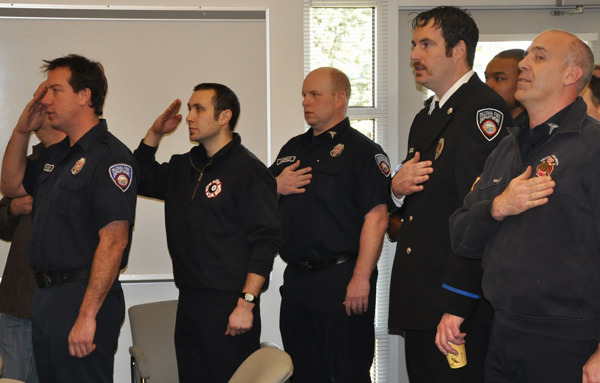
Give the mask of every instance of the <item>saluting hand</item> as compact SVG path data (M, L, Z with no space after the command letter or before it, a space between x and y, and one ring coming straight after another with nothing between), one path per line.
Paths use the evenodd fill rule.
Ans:
M148 131L144 141L145 144L153 147L157 147L163 135L171 133L175 130L182 120L182 114L178 114L182 103L180 99L176 99L162 114L158 116L151 127Z
M46 82L42 82L38 87L31 101L27 104L18 120L15 130L21 133L29 133L39 128L43 123L46 117L46 107L41 102L46 93L47 93Z
M414 156L411 160L405 162L401 168L392 179L392 191L398 199L416 192L422 191L424 187L422 183L426 182L429 178L429 174L433 173L432 160L420 161L420 153L416 152Z

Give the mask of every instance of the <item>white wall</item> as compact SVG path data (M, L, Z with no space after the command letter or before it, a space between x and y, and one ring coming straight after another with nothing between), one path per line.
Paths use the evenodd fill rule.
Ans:
M290 137L302 133L304 125L300 94L303 77L303 5L301 0L202 0L202 7L221 9L260 9L267 10L268 18L270 61L270 82L271 98L269 106L272 130L270 140L271 162L281 147ZM279 299L278 288L282 283L283 262L277 258L272 278L271 287L262 299L263 325L262 338L281 344L278 327ZM172 282L154 282L150 283L125 283L124 288L127 307L136 304L177 298L177 292ZM31 2L17 1L12 4L21 4L32 3L37 4L78 5L98 5L158 7L170 6L177 7L197 7L199 2L190 0L130 0L126 1L68 0L36 0ZM115 383L126 383L130 381L128 348L131 344L131 337L127 318L121 332L118 350L115 361ZM182 36L182 40L192 42L193 36ZM190 47L190 43L181 47L182 54ZM157 110L148 112L156 116L161 111ZM190 86L195 84L191 78ZM109 123L111 116L106 116ZM4 147L6 142L0 143Z

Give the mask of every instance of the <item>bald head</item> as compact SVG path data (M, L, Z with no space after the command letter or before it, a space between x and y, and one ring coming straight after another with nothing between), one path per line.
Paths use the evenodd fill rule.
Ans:
M568 54L566 60L566 66L580 66L582 73L578 86L578 93L582 91L584 87L588 84L592 76L594 69L594 57L590 47L578 37L566 31L554 31L563 34L570 39L570 44Z
M309 75L313 73L326 74L329 76L332 93L336 93L342 91L346 96L346 106L348 106L349 101L351 94L351 85L349 80L346 74L340 70L336 68L332 67L321 67L316 69L309 73Z

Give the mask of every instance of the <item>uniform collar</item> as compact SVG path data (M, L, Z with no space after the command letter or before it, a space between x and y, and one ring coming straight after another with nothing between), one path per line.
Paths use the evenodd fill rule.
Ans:
M219 158L224 157L233 147L241 145L241 138L239 134L233 133L232 140L216 152L213 156L215 160ZM201 163L209 158L207 155L205 148L201 145L197 145L190 151L190 155L191 155L195 162Z
M572 132L580 132L581 130L582 124L587 114L587 107L580 95L575 101L558 112L543 123L533 128L536 129L541 128L548 129L550 135L556 130L557 133ZM524 116L520 122L518 129L521 134L525 134L530 127L529 126L530 121L528 116Z
M442 108L443 106L458 89L463 85L467 83L475 73L473 70L470 70L457 81L450 88L440 99L435 95L434 95L430 104L430 113L434 107L436 102L439 102L439 107Z
M97 124L78 140L75 144L82 148L86 153L92 145L103 133L107 132L107 125L105 119L100 119L98 124Z
M317 136L315 136L312 127L306 132L304 134L304 139L310 142L314 140L316 142L329 141L333 141L344 135L350 128L349 118L347 117L331 128Z

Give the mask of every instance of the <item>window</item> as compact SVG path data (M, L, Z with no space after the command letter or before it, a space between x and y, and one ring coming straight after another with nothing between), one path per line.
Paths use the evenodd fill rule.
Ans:
M348 113L352 127L358 130L381 145L389 153L389 147L387 119L388 114L387 101L387 1L383 0L315 1L305 0L305 74L321 66L333 66L348 74L352 87ZM378 265L379 273L377 287L375 330L376 341L375 350L375 358L371 372L373 382L391 382L391 365L390 342L387 326L389 294L389 283L394 247L386 239Z

